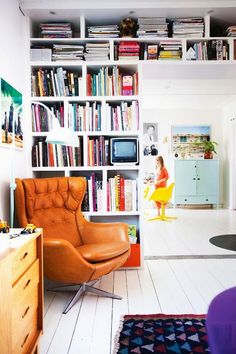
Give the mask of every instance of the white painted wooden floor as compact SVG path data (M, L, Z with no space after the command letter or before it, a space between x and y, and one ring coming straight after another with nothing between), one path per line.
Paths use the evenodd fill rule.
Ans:
M209 304L215 295L228 288L236 285L236 259L171 259L150 260L146 260L144 268L139 270L120 270L102 278L98 286L107 291L113 291L117 294L123 296L123 300L113 300L105 298L99 298L93 295L86 295L71 309L67 315L62 315L63 308L71 295L67 294L46 292L45 299L45 311L44 334L40 343L40 354L112 354L114 336L118 329L121 315L143 313L141 314L160 313L173 314L206 313ZM235 252L223 250L209 244L208 239L214 235L236 232L236 213L226 210L186 210L174 209L169 212L178 215L178 220L171 223L166 223L158 221L145 223L147 228L144 242L146 255L154 256L201 255L212 255L235 254Z
M186 255L236 255L236 252L223 249L210 244L209 239L214 236L224 234L236 234L236 211L232 211L225 209L202 209L198 210L188 209L166 209L166 215L177 216L177 219L170 222L156 221L147 221L157 211L152 209L146 210L144 224L144 256L163 256Z

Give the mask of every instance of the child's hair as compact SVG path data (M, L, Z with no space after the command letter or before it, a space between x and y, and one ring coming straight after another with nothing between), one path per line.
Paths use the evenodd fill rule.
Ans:
M156 161L157 162L159 162L161 166L162 169L164 165L164 160L162 156L157 156Z

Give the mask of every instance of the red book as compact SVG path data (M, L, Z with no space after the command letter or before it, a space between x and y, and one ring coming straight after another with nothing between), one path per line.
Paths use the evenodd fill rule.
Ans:
M122 177L120 177L120 197L119 210L121 211L125 211L125 201L124 186L124 178Z

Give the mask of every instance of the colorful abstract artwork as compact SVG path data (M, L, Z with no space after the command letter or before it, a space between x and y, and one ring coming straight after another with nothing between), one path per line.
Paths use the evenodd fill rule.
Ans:
M12 86L3 79L0 79L0 106L1 140L1 145L8 146L12 146L13 143L17 148L23 149L23 141L22 118L22 94L18 91Z

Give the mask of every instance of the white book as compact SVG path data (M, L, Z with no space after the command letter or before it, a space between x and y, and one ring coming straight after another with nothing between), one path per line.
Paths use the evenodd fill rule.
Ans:
M124 182L124 188L125 194L124 192L125 198L125 211L132 211L132 190L133 192L132 180L130 179L125 179Z
M38 142L39 152L39 167L43 167L43 142L41 141Z
M93 197L92 182L92 178L89 178L88 183L88 188L89 204L89 211L92 212L93 210Z
M97 210L98 212L102 212L103 211L102 204L102 200L103 190L101 189L97 189Z
M132 180L132 211L137 211L137 184L136 180Z

